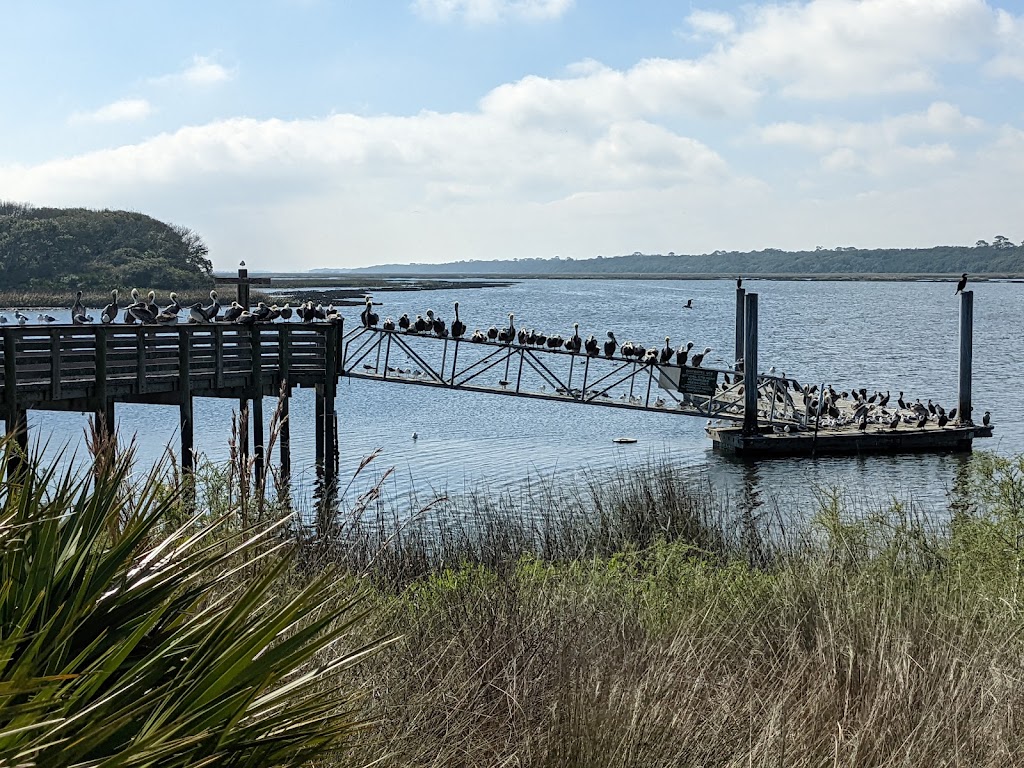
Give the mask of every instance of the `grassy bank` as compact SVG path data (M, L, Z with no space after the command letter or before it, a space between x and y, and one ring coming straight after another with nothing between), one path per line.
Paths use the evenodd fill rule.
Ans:
M374 725L331 744L310 765L465 766L857 766L1012 765L1024 745L1021 601L1024 525L1024 460L976 455L949 517L936 520L896 500L886 508L853 511L844 507L843 494L823 491L817 516L801 526L723 506L704 484L666 465L572 486L553 481L534 488L528 506L508 494L439 501L411 514L396 511L372 489L300 524L246 481L240 467L205 467L195 491L206 504L192 525L216 521L218 542L257 531L295 554L272 573L249 560L213 586L211 601L269 572L267 606L281 606L329 572L335 601L360 593L369 612L299 667L311 675L329 658L397 635L397 642L319 679L317 691ZM162 514L163 536L188 519L178 503Z

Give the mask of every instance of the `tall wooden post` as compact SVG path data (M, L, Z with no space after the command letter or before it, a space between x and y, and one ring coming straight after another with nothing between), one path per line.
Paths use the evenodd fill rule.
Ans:
M742 432L745 436L757 434L758 422L757 403L758 399L757 378L758 299L758 293L748 293L745 297L744 313L745 317L745 330L743 363L744 369L744 418Z
M179 338L179 376L181 391L181 399L179 405L179 417L181 450L180 455L181 467L183 474L192 474L194 470L194 433L193 406L190 377L191 361L191 334L186 328L180 328L178 332Z
M290 361L289 346L289 329L285 324L281 324L278 329L279 341L279 397L280 415L279 430L280 474L282 485L287 489L290 482L290 471L291 467L290 452L290 421L289 414L290 394L289 375Z
M95 327L95 351L94 422L96 434L105 439L111 439L114 434L114 403L107 395L107 365L108 329L102 325ZM144 378L144 371L139 371L138 376L140 384ZM137 343L142 344L142 336Z
M337 325L332 324L327 326L325 333L325 373L324 396L324 479L327 487L331 488L336 481L337 469L337 428L335 406L335 398L337 387L337 349L339 330Z
M735 353L734 362L739 363L743 361L744 357L745 317L745 300L746 290L738 286L736 290L735 325Z
M972 417L972 367L973 345L973 291L963 291L961 294L959 322L959 375L958 420L960 424L973 424Z
M16 335L13 329L3 329L4 355L5 419L7 436L13 439L19 450L13 452L6 467L8 480L18 474L24 466L23 461L27 454L28 445L27 424L27 412L18 406L16 367Z
M325 418L324 393L325 385L318 383L314 385L315 399L315 462L318 473L322 473L324 464L325 432Z

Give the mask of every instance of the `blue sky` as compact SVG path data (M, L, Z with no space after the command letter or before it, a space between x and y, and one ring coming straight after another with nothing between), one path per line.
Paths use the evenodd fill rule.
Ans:
M256 269L290 269L458 259L612 255L637 251L691 253L734 249L962 245L999 234L1024 240L1024 3L1004 0L809 0L797 2L588 2L584 0L262 0L210 2L0 0L3 28L0 68L0 199L52 206L131 209L193 228L205 238L218 268L230 268L242 257Z

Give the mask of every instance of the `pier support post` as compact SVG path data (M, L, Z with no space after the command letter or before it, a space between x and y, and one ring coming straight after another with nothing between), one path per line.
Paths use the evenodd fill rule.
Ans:
M247 398L241 398L239 402L238 437L238 447L239 458L243 468L248 466L249 455L249 427L250 415L249 402Z
M16 336L14 330L5 328L2 333L4 345L4 373L5 405L4 414L7 436L15 441L18 450L11 452L6 468L8 480L17 475L23 466L23 457L27 455L27 415L24 409L19 407L17 399L16 352Z
M746 290L738 286L736 290L735 329L735 353L734 362L739 363L743 361L744 357L745 315L745 300Z
M972 417L972 367L973 345L973 291L962 291L960 298L959 333L959 377L958 400L958 421L962 424L973 424Z
M325 431L325 422L324 385L319 383L314 386L315 396L315 462L318 473L322 473L324 465Z
M182 473L190 475L194 472L194 437L193 404L191 391L190 372L191 365L190 332L185 329L179 329L179 373L181 392L181 400L179 406L179 421L181 446L180 459Z
M746 436L757 434L758 418L757 403L758 399L757 378L758 303L758 293L748 293L745 297L744 315L745 319L745 332L743 353L744 395L744 417L742 434Z
M337 424L335 406L335 399L337 388L337 352L339 329L338 325L331 325L326 328L325 339L325 373L324 396L324 450L325 454L324 471L325 483L330 490L336 481L337 469Z
M250 388L252 399L252 409L251 426L253 438L254 473L257 486L262 487L265 469L265 447L263 401L261 332L259 327L255 325L251 329L251 377Z
M290 371L289 329L282 323L278 329L279 357L278 367L279 371L279 414L278 433L280 458L280 478L282 487L287 491L290 481L291 460L290 453L290 421L289 417L290 395L289 377Z

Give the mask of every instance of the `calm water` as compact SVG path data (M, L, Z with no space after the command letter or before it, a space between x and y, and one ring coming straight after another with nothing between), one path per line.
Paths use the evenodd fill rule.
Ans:
M723 494L742 494L776 502L784 509L811 509L816 489L838 485L860 502L883 504L893 497L916 500L928 509L941 509L962 457L922 456L777 460L746 464L712 453L703 420L377 382L342 379L338 403L342 479L377 447L383 452L355 488L363 488L386 468L395 467L388 488L399 499L413 491L421 501L434 493L517 487L527 478L556 476L566 481L585 473L602 474L619 465L642 467L652 459L668 459L703 475ZM832 383L838 390L863 387L939 402L949 408L956 404L958 306L951 282L744 281L746 289L760 293L760 368L772 366L806 383ZM380 317L420 314L431 308L450 322L454 300L470 330L507 323L507 312L515 312L517 325L569 336L574 322L600 339L611 329L620 338L659 346L668 334L674 346L687 339L712 348L711 361L731 358L735 294L733 281L528 280L507 288L378 293ZM996 436L975 446L1008 454L1024 452L1024 400L1015 387L1024 371L1020 306L1024 284L997 282L975 284L974 389L975 414L991 409ZM120 404L117 417L122 434L137 434L141 459L151 461L176 441L176 408ZM196 447L215 461L226 458L233 401L195 400ZM306 493L312 485L313 392L297 389L292 402L293 474ZM53 443L81 447L85 415L31 412L30 428ZM346 327L358 322L359 307L345 309ZM637 444L622 446L610 442L617 436L637 437ZM274 404L269 398L265 405L268 420ZM693 310L681 308L691 298Z

